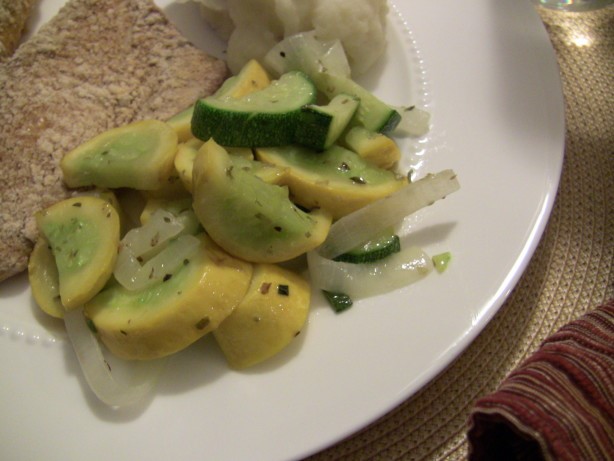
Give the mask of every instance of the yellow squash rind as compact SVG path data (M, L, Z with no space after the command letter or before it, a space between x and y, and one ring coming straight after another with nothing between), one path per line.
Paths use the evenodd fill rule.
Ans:
M213 140L208 140L199 151L194 164L193 176L194 186L194 210L202 225L214 241L231 254L247 261L263 263L274 263L291 260L317 247L325 240L332 221L330 214L322 210L306 213L295 206L288 197L288 192L286 188L266 183L254 175L234 166L227 151Z
M58 272L52 252L47 241L41 236L37 240L28 262L28 276L31 289L32 295L36 303L42 311L51 316L57 318L63 318L65 309L60 300L59 287L59 277Z
M398 176L392 172L370 165L355 153L336 145L321 153L293 146L277 148L256 148L256 159L271 164L286 170L283 183L289 187L293 200L300 205L308 209L321 208L331 213L334 219L338 219L375 201L390 195L408 184L407 179ZM378 182L363 181L363 173L366 178L370 175L378 178ZM312 158L306 164L302 161L307 158ZM360 173L355 173L351 169L355 167ZM318 166L314 170L309 162Z
M61 201L36 214L37 225L41 233L49 243L57 265L59 277L59 291L62 303L68 309L77 308L90 299L100 291L111 276L117 256L117 251L120 235L120 221L118 213L111 203L101 198L90 196L78 196Z
M216 328L229 315L242 299L250 284L252 273L252 265L232 257L223 251L204 233L198 236L201 242L197 251L174 276L152 287L139 291L129 291L117 283L107 288L85 305L84 311L96 330L101 340L113 354L125 359L144 360L167 356L185 348Z
M214 335L230 366L237 369L243 369L262 362L274 356L286 348L303 329L308 316L310 303L310 288L308 282L300 275L275 265L255 265L251 284L247 294L231 315L214 331Z

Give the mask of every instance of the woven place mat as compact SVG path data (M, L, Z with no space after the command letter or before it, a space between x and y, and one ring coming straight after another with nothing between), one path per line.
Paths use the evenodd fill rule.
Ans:
M614 7L585 13L565 13L538 8L557 55L561 71L566 107L566 150L560 186L551 217L541 241L525 273L497 315L466 351L442 374L416 395L356 435L312 457L308 461L351 460L394 460L437 459L462 460L467 458L467 418L475 400L494 391L507 375L538 348L543 340L562 326L614 296L614 94Z

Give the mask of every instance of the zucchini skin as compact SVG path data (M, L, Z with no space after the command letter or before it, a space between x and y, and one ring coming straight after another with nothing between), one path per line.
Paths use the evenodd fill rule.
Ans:
M212 96L196 101L191 124L192 132L197 138L206 141L212 138L220 145L230 147L268 147L285 145L294 142L296 132L302 121L302 107L315 102L317 93L315 85L307 75L297 70L286 74L265 88L240 98Z
M388 118L384 122L377 131L383 134L388 134L394 131L396 127L397 127L401 120L401 116L396 110L392 110L389 114Z
M324 72L320 73L312 77L319 90L331 98L341 93L349 94L358 98L361 102L350 125L353 126L360 125L372 131L385 134L393 131L401 120L401 116L397 111L360 85L348 78Z
M376 262L394 253L398 253L401 249L400 238L395 234L389 236L385 235L379 239L375 239L369 244L357 249L340 255L334 258L334 261L351 263L356 264Z
M212 138L220 145L230 147L269 147L286 145L294 142L295 133L299 124L302 120L301 109L290 111L282 113L225 111L212 106L205 100L200 100L196 102L192 123L192 132L195 137L205 141Z
M342 134L354 116L360 104L360 100L354 96L341 93L333 98L328 105L323 106L313 105L307 105L303 107L302 112L303 121L299 126L295 134L295 142L300 145L313 149L317 151L322 151L332 146Z
M343 293L336 293L323 290L321 291L330 305L334 312L338 314L347 310L351 308L353 304L352 300L347 294Z

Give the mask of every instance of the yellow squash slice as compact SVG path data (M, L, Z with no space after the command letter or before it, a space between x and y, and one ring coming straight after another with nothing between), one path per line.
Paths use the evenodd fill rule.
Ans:
M205 234L201 234L199 247L192 257L185 260L182 268L170 277L148 288L132 291L116 283L109 286L85 305L84 312L103 343L117 356L126 359L154 359L172 354L188 346L217 327L233 310L243 298L249 286L252 274L252 265L232 257L223 251ZM173 251L170 245L165 251Z
M248 171L236 168L226 150L211 139L199 151L194 164L193 179L194 211L210 237L232 255L251 262L272 263L290 260L315 248L325 240L331 224L330 214L319 210L308 214L296 207L289 198L287 188L268 184Z
M59 278L59 291L62 303L68 309L79 307L99 292L110 278L116 260L120 234L120 221L116 209L107 201L101 198L89 196L78 196L59 202L37 213L36 218L39 230L48 242L56 262Z
M260 148L256 150L256 157L261 161L286 169L285 183L289 188L294 200L300 205L309 209L320 208L327 210L337 219L359 209L370 203L387 196L408 184L407 179L399 176L392 172L371 165L355 153L336 145L321 153L295 146L286 146L278 148Z
M234 368L241 369L257 364L275 355L288 346L301 331L308 316L310 301L310 288L308 282L299 275L275 265L260 264L255 265L251 285L244 299L229 317L214 332L215 338L230 365Z

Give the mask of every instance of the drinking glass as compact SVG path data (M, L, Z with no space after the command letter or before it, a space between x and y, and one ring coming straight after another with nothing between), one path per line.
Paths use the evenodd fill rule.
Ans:
M566 11L573 11L573 12L593 10L606 7L614 4L614 0L533 0L533 3L548 8Z

